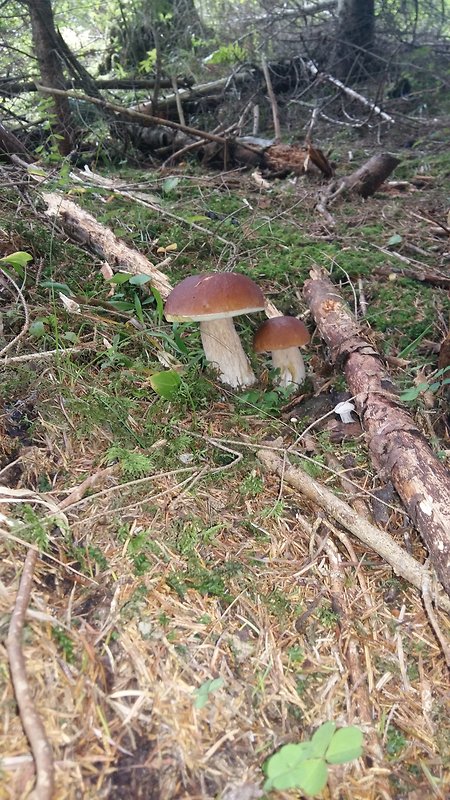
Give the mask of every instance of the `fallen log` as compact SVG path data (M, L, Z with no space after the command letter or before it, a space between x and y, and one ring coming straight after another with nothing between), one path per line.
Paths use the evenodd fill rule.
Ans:
M42 196L48 207L46 211L46 215L57 217L65 231L69 236L87 247L109 263L111 267L135 274L144 274L150 276L152 285L156 288L163 298L167 297L172 288L168 278L141 254L127 245L110 230L97 221L94 217L71 201L56 193L43 193Z
M396 157L388 153L380 153L372 157L353 173L330 184L320 196L316 208L327 220L330 225L334 226L335 222L327 207L346 191L352 191L364 198L371 196L382 184L400 162Z
M372 461L376 469L390 477L395 488L403 502L410 518L422 536L437 574L446 591L450 594L450 474L434 454L412 417L402 406L380 356L371 343L364 335L347 306L327 276L314 269L304 288L304 295L320 332L330 349L332 363L343 365L350 391L354 397L357 410L366 434Z

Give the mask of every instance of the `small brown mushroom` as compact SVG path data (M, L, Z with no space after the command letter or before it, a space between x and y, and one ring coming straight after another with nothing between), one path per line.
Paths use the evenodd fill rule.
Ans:
M248 277L235 273L207 273L188 277L179 283L168 296L165 307L165 316L168 321L200 321L200 332L206 360L218 368L221 380L232 387L251 386L256 380L233 323L233 316L252 313L264 310L264 298L260 288Z
M254 349L256 353L271 351L273 367L280 371L279 377L277 381L278 385L285 387L295 384L300 385L304 381L306 373L303 358L298 347L307 344L311 338L305 324L295 317L279 316L267 320L261 325L254 337Z

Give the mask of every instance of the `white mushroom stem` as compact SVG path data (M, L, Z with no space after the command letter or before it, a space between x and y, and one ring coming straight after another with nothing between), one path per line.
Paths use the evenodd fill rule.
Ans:
M272 351L272 362L274 368L279 370L279 376L277 379L277 384L283 387L287 387L293 384L301 385L304 382L306 374L303 358L301 353L298 347L291 347L289 348Z
M232 317L228 317L206 321L201 321L200 326L201 337L206 359L219 370L221 381L235 388L251 386L257 381L252 370L248 359L244 351L239 337L235 329Z

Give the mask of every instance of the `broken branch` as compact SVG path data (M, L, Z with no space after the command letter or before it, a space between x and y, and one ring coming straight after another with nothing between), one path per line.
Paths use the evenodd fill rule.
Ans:
M409 413L402 407L390 378L377 351L362 333L356 321L335 287L327 276L314 269L304 288L304 295L322 336L330 348L332 363L343 362L347 381L363 426L366 432L372 461L379 472L389 475L408 512L410 518L422 536L437 574L446 591L450 594L450 475L435 455Z
M325 487L316 481L298 466L292 466L277 455L270 449L262 449L256 454L266 470L279 475L283 480L321 508L341 525L383 558L392 568L396 574L402 577L421 591L425 580L430 581L431 577L429 571L415 559L400 547L388 533L378 528L355 512L350 506ZM450 612L450 599L441 593L436 598L436 604Z

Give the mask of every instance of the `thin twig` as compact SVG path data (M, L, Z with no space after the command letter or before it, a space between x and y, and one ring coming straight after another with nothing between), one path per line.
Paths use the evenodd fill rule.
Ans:
M318 505L366 545L376 552L391 566L395 573L401 576L421 591L423 586L424 579L430 575L429 571L398 545L388 533L374 526L358 514L346 503L335 495L328 489L313 479L303 470L297 466L284 465L283 460L275 455L272 450L263 448L257 452L257 456L266 469L279 475L283 474L284 481L292 486ZM450 612L450 599L441 593L434 598L438 605Z
M99 349L96 345L89 345L87 346L80 346L76 347L60 348L53 350L24 354L20 356L8 357L0 361L0 366L5 367L14 364L50 358L59 355L70 355L78 353L90 351Z
M5 280L11 283L19 298L24 310L25 321L21 330L7 345L0 350L0 357L4 355L7 352L25 336L28 330L30 322L28 307L23 294L20 288L11 276L4 270L0 267L0 272Z
M50 800L53 794L54 784L54 770L53 753L44 726L35 706L29 687L26 671L25 659L22 648L22 636L25 617L32 590L34 569L39 555L38 551L30 549L26 557L7 636L6 645L12 682L23 728L29 741L36 768L36 782L32 797L36 800Z
M422 590L422 595L425 608L430 624L432 627L440 645L448 668L450 669L450 648L447 641L440 628L432 603L432 595L430 587L430 581L428 576L425 576L423 581Z
M275 143L279 143L281 140L281 129L280 125L277 100L273 88L268 65L266 60L263 56L261 64L266 84L271 107L274 129Z

